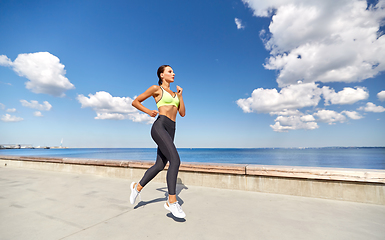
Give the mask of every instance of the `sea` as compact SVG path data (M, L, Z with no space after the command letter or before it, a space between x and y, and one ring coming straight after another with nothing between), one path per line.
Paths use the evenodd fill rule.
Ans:
M276 165L287 166L321 167L336 168L376 169L385 170L385 147L330 147L326 148L177 148L182 162L213 163L240 164ZM156 148L63 148L53 149L0 149L0 155L31 156L40 157L79 158L94 159L127 160L155 161L156 157Z

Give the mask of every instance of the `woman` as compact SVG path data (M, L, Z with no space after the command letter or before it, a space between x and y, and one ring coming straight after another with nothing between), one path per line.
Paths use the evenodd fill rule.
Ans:
M177 85L177 92L175 93L170 90L170 85L174 80L175 74L169 65L163 65L158 68L157 74L159 79L159 86L154 85L149 88L143 93L138 96L132 103L132 105L139 110L144 112L153 117L159 114L158 118L154 123L151 130L151 136L158 146L157 153L157 158L155 164L147 170L143 177L138 183L132 182L130 200L131 204L135 203L136 198L144 186L154 178L158 173L164 169L165 165L169 162L169 167L167 173L167 184L169 196L167 201L164 205L165 208L170 211L175 217L182 218L186 216L176 198L176 185L180 162L179 155L173 142L175 133L176 118L178 111L181 117L185 117L185 107L182 95L183 89ZM158 109L159 110L151 110L143 106L142 102L151 96L155 99Z

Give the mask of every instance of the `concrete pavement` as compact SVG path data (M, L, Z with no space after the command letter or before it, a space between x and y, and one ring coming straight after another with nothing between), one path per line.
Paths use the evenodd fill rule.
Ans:
M165 184L151 182L142 190L141 199L135 206L129 204L129 184L139 179L121 179L82 174L52 172L48 171L24 169L0 166L0 239L67 239L187 239L340 239L385 239L385 206L283 195L192 186L177 184L179 201L187 215L186 219L176 219L163 207L167 189Z

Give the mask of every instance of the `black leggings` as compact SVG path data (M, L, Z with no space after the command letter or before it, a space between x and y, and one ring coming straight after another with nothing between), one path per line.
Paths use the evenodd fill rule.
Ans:
M175 133L175 127L176 123L167 117L163 115L159 115L157 119L154 123L151 130L151 136L158 146L157 153L157 158L155 164L150 168L146 171L143 177L139 183L143 187L155 177L159 172L163 170L168 161L169 163L169 167L167 173L167 181L168 191L169 195L176 195L176 189L177 177L180 164L180 160L179 155L175 146L173 142Z

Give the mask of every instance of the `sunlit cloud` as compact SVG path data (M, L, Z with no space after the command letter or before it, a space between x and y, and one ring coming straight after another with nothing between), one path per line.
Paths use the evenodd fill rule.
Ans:
M355 111L344 111L341 113L343 113L349 117L350 118L354 120L358 120L363 118L364 117L357 112Z
M33 114L34 116L39 117L43 117L42 113L39 111L35 111Z
M274 131L279 132L286 132L289 130L296 130L300 129L313 130L318 128L319 127L315 119L312 115L305 115L301 116L297 115L292 115L294 116L278 116L275 120L275 124L270 126Z
M35 53L19 54L13 63L7 56L3 55L0 56L0 65L2 66L11 67L19 76L27 78L29 80L25 84L27 89L35 93L40 93L47 94L58 97L64 97L66 91L75 88L73 84L65 77L66 71L64 68L65 66L61 63L59 58L48 52L37 52Z
M322 96L325 100L325 105L336 104L342 105L345 104L352 104L358 101L369 98L369 94L365 87L345 88L338 92L329 87L325 87L319 88L317 84L313 83L300 83L298 84L292 85L282 88L278 93L278 89L267 89L259 88L254 90L249 98L237 100L238 106L242 108L244 112L248 113L252 112L269 113L272 115L294 115L298 109L306 107L317 106Z
M385 108L381 106L378 106L371 102L368 102L366 105L366 106L358 108L358 110L362 110L366 112L372 112L376 113L385 112Z
M377 96L380 101L385 101L385 91L382 91L378 93Z
M322 122L330 124L341 123L346 122L346 116L353 120L357 120L363 118L360 114L354 111L343 111L340 113L330 110L321 110L312 113L311 109L307 114L301 113L298 109L309 107L317 107L322 96L325 100L325 105L336 104L342 105L345 104L352 104L358 101L366 99L369 95L366 89L362 87L350 88L345 88L338 92L329 87L325 87L319 88L317 84L313 83L299 83L295 85L290 85L281 89L279 92L275 89L266 89L260 88L253 91L251 97L244 99L240 99L235 103L247 113L255 112L260 113L268 113L271 115L278 115L275 120L275 124L270 126L274 131L283 132L290 130L306 129L311 130L319 128L317 122Z
M6 122L18 122L23 120L23 118L15 116L13 116L9 114L6 114L2 116L1 121Z
M314 83L308 83L306 84L300 84L287 86L286 88L282 88L279 92L275 89L267 89L259 88L254 90L249 98L245 99L241 99L237 100L238 106L242 108L244 112L251 113L249 112L267 113L281 111L291 109L296 109L300 108L313 106L317 106L321 98L322 90Z
M274 125L270 125L274 131L280 132L289 130L306 129L311 130L319 127L317 123L323 122L328 124L345 123L348 119L357 120L364 117L357 112L344 110L340 112L326 109L319 110L319 101L324 98L324 106L337 105L350 105L369 98L369 92L364 86L346 87L337 92L326 84L333 82L342 82L349 83L362 81L376 76L385 70L385 37L378 31L385 17L385 1L379 1L374 5L367 6L366 1L352 0L319 1L313 0L290 0L286 1L276 0L269 1L259 0L242 0L253 12L255 17L271 17L269 28L260 30L260 37L266 49L270 52L270 56L264 65L265 69L277 71L277 83L280 90L259 88L254 90L249 98L240 99L235 102L246 113L268 113L272 115L277 115ZM382 107L369 103L359 110L377 112L382 111ZM376 95L381 101L385 101L385 94L384 90ZM299 112L301 108L306 108L306 113Z
M385 51L383 47L385 43L385 37L377 35L384 16L385 9L383 1L379 1L377 5L368 7L366 1L352 0L319 1L299 0L282 1L278 0L268 1L260 0L243 1L254 11L254 15L260 17L273 17L269 27L269 34L262 34L266 49L270 51L271 56L265 64L266 69L279 71L277 81L280 87L286 86L295 83L299 80L306 82L358 82L375 76L380 72L385 70Z
M369 94L365 87L356 87L356 89L347 87L342 90L338 92L335 92L334 89L330 89L329 87L324 87L322 88L323 92L323 96L325 100L325 105L334 104L341 104L339 105L348 104L352 104L358 101L367 99L369 96Z
M114 97L109 93L104 91L100 91L93 94L89 94L87 97L81 94L77 96L77 99L82 106L82 108L90 107L95 111L97 115L94 119L99 119L104 120L108 119L113 120L122 120L127 119L131 120L135 122L144 122L149 124L153 123L155 119L146 114L141 113L135 108L131 105L133 100L128 97Z
M12 66L12 62L8 57L4 55L0 55L0 66L4 66L9 67L7 66Z
M22 106L30 108L35 109L42 111L50 111L52 107L52 106L48 101L44 101L43 104L39 104L39 102L35 100L31 100L29 103L27 100L20 100Z
M237 18L235 18L235 22L237 27L237 29L243 29L246 27L242 24L242 20Z
M12 109L7 109L6 112L10 112L11 113L16 112L16 109L14 108L10 108Z
M319 121L327 123L331 125L332 124L336 124L334 123L338 122L342 123L346 121L346 117L342 114L331 110L319 110L318 112L314 113L314 116L318 117L318 119Z

